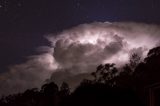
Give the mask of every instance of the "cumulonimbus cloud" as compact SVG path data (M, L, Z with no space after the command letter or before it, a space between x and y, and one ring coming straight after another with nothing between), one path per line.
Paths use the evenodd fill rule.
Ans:
M7 94L22 91L28 88L40 86L46 79L51 78L48 80L57 82L59 85L62 81L66 81L72 86L70 87L74 87L84 78L89 77L89 73L95 70L99 64L108 62L115 63L119 66L123 65L128 61L130 54L135 53L139 54L141 57L145 57L149 49L159 45L160 36L160 30L159 26L137 23L125 23L121 22L117 23L101 22L94 22L96 23L83 24L61 32L58 34L51 34L46 37L51 43L50 47L41 47L37 50L43 51L41 55L35 56L31 56L27 62L20 64L12 66L9 71L1 75L0 76L0 94Z

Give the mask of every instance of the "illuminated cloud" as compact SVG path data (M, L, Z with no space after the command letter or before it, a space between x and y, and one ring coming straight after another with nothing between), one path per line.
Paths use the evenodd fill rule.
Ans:
M95 22L97 23L87 24L83 24L68 30L66 30L56 36L50 36L47 38L51 41L53 48L54 46L54 52L53 54L56 61L63 67L77 64L82 63L80 62L85 63L85 62L89 64L100 63L104 62L111 61L119 65L123 62L127 62L128 58L128 57L131 53L130 52L134 50L134 52L142 52L140 55L145 56L148 50L158 44L159 40L159 34L160 32L158 27L151 25L142 24L130 23L101 23ZM122 62L118 62L117 59L120 61Z
M158 45L160 41L160 28L155 25L142 24L134 23L120 23L97 22L89 24L83 24L73 28L63 31L58 34L51 34L46 38L51 42L51 46L49 47L44 46L37 49L41 54L36 56L30 56L27 62L20 64L12 66L9 71L5 73L0 75L0 94L6 94L18 92L30 88L34 87L38 87L45 82L46 79L50 79L47 81L54 81L60 84L64 81L68 82L72 88L76 87L83 78L90 77L89 73L95 70L98 65L102 63L108 63L106 62L116 63L118 67L125 64L128 61L130 54L135 53L139 54L140 56L145 57L148 50Z
M143 24L131 23L108 23L94 22L96 23L87 24L83 24L68 30L65 30L57 35L58 36L51 36L53 35L48 36L49 42L50 40L54 49L53 55L55 59L59 66L56 72L52 74L51 79L51 80L55 81L59 83L68 79L68 84L69 83L74 82L73 78L75 75L77 80L78 75L85 74L87 74L95 70L98 65L102 63L116 63L117 67L119 67L123 65L128 62L129 57L132 53L136 53L142 57L142 58L146 56L148 50L158 45L160 38L159 33L160 35L160 31L158 26L152 25ZM75 87L76 86L72 83L71 86ZM81 79L82 81L82 77L78 77ZM69 79L72 79L72 81L70 80ZM78 84L79 82L75 83ZM84 78L87 76L83 77Z
M24 63L12 66L11 66L9 71L0 75L0 95L6 95L19 92L22 92L27 89L32 88L39 87L43 84L46 79L50 77L50 76L54 71L57 67L57 65L52 55L48 53L44 54L38 55L37 56L33 56L29 57L28 61L27 61Z

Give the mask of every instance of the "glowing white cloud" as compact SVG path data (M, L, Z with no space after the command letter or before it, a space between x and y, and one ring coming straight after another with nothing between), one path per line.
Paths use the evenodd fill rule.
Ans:
M91 24L84 24L68 30L66 30L59 34L55 37L50 36L48 38L52 43L54 47L61 45L61 49L65 48L70 50L73 49L69 46L77 45L77 49L80 45L87 46L85 47L90 46L87 52L87 50L83 51L87 56L91 56L93 52L97 55L103 55L103 59L101 59L101 62L113 62L117 64L126 63L128 60L130 54L129 54L132 49L137 49L141 47L144 51L142 56L145 56L147 52L149 49L154 47L159 41L159 36L154 33L151 30L155 28L156 30L156 27L153 28L153 25L151 28L144 24L126 23L125 24L121 23L93 23ZM118 50L117 52L114 56L108 57L108 52L113 50L113 49ZM70 52L65 51L66 55ZM151 32L154 36L152 37ZM120 48L120 50L119 50L118 45ZM76 54L70 53L74 55ZM63 52L65 52L64 51L60 51ZM96 60L97 59L93 60L96 61ZM150 31L147 30L149 29ZM104 50L106 49L107 51Z
M102 63L115 63L119 67L123 65L128 62L129 58L132 53L136 53L140 55L142 58L146 56L149 49L150 49L156 46L159 42L160 38L159 33L160 35L160 31L158 26L144 24L130 23L105 23L97 22L95 23L87 24L83 24L60 33L55 37L56 36L49 36L48 38L51 42L54 48L53 57L54 55L55 60L59 65L60 66L57 70L57 72L68 72L73 75L72 76L84 73L88 73L94 71L95 71L96 67L97 66ZM51 79L58 82L69 79L69 78L62 75L63 74L58 74L59 78L61 79L57 78L57 76L55 80L55 75L53 72Z
M30 56L26 62L24 63L12 66L9 71L0 75L0 95L18 92L29 88L41 86L45 80L49 78L55 81L59 84L63 81L67 81L71 87L75 87L84 77L89 77L89 73L95 71L97 66L102 63L110 62L115 63L119 66L123 65L128 61L130 54L134 52L137 53L143 57L145 57L149 49L150 49L160 44L160 30L159 26L153 25L133 23L125 23L121 22L121 23L96 22L89 24L83 24L73 28L65 30L58 34L51 34L46 38L51 42L51 46L48 47L44 46L37 49L42 54L34 56Z

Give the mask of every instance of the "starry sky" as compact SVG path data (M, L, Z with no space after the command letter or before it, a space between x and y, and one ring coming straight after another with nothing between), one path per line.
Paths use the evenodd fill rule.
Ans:
M49 45L49 42L43 36L52 33L56 33L63 30L80 24L93 22L98 21L103 22L107 21L112 22L121 22L125 21L138 22L160 24L160 16L159 12L160 8L160 0L0 0L0 58L0 74L6 71L8 66L20 63L26 60L26 56L38 54L35 49L40 46L45 45Z

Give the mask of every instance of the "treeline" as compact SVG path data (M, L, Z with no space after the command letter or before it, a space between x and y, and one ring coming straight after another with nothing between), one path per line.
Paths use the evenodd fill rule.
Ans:
M58 87L54 82L48 83L43 85L40 90L36 88L26 90L24 93L21 93L7 96L0 99L0 106L142 106L146 105L145 99L144 88L149 85L160 81L159 74L160 76L160 47L157 47L150 50L146 58L142 62L141 57L140 58L137 54L133 54L130 58L130 62L120 69L116 69L115 64L109 64L99 65L97 68L96 72L91 73L91 75L95 78L92 80L84 79L81 83L75 90L74 92L70 92L70 89L68 84L64 82L61 86L62 87Z

